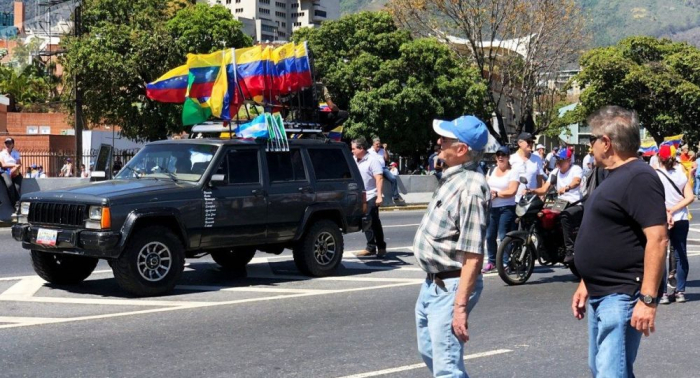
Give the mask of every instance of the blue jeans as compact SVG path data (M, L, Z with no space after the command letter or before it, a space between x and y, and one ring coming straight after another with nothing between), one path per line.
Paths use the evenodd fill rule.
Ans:
M694 187L694 193L696 196L700 195L700 176L696 176L695 178Z
M633 366L641 340L642 333L633 328L630 323L634 307L638 299L638 295L630 296L626 294L611 294L603 297L590 297L588 305L589 355L589 367L594 378L634 378Z
M675 269L675 275L677 280L676 287L676 292L685 292L689 268L689 265L687 253L687 238L689 230L689 221L684 220L674 222L674 226L669 231L669 237L675 258L676 266L674 267L669 267L670 271Z
M453 309L459 278L453 278L444 280L445 285L444 289L427 279L422 285L415 309L418 348L423 360L434 377L445 377L468 378L464 363L464 344L454 334L452 330ZM468 303L468 314L477 303L483 289L483 277L478 275L474 291L470 295Z
M502 241L506 234L514 228L515 210L515 205L511 206L495 207L490 210L488 227L486 233L486 242L488 258L488 262L495 265L497 249L497 239Z
M397 179L390 171L388 167L383 167L383 175L386 180L390 182L392 190L392 197L395 199L399 198L399 195Z

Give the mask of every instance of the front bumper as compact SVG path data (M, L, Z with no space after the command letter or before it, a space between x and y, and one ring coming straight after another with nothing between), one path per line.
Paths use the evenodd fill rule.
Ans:
M12 237L16 240L22 243L23 248L28 249L57 253L64 252L99 258L117 258L120 253L119 243L121 239L121 233L117 232L79 229L63 229L52 227L41 227L52 229L57 231L56 246L43 245L36 242L39 227L33 226L26 224L16 224L12 226Z

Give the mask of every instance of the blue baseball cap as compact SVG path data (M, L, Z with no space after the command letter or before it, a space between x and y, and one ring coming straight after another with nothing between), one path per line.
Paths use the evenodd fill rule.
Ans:
M475 116L466 115L468 116L462 116L452 121L436 120L433 121L433 128L436 133L441 136L456 139L466 144L474 150L480 151L483 150L488 142L488 131L485 124Z
M495 153L495 154L499 154L499 153L503 154L507 156L510 155L510 150L508 146L504 145L502 146L500 146L496 152Z

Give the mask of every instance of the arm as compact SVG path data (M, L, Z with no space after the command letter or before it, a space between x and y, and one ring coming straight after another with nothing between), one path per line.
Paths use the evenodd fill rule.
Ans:
M558 194L562 194L578 187L579 186L580 186L582 180L580 177L576 177L572 180L571 184L564 187L558 191Z
M666 249L668 240L667 235L667 230L665 225L658 225L645 228L643 230L647 240L644 258L644 273L640 291L640 295L649 295L656 296L658 292L665 268L665 263ZM646 305L642 301L638 301L634 308L631 321L631 325L646 336L655 331L655 326L656 304Z
M528 191L540 196L544 195L549 191L550 187L550 182L548 181L544 182L544 184L540 184L542 180L540 176L538 176L538 182L540 186L536 189L529 190L527 189L524 191L528 192Z
M586 302L588 298L588 294L587 289L582 278L577 289L573 296L572 301L572 310L573 314L576 319L581 320L584 318L586 310Z
M691 183L689 181L684 187L683 193L684 195L684 199L680 201L677 205L667 210L672 214L676 212L680 210L691 204L695 199L694 195L693 190L689 184Z
M377 193L376 206L380 206L382 202L383 198L382 192L383 178L383 174L375 174L374 177L376 181Z
M479 276L481 267L483 262L483 254L472 253L466 252L462 252L464 256L464 262L461 271L460 279L457 291L455 297L453 321L453 330L455 334L461 341L465 342L469 340L468 323L468 304L470 294L474 291L477 277Z
M386 162L388 163L390 159L387 148L387 144L384 144L383 147L384 156L383 157L385 161Z
M507 189L499 191L497 191L497 197L502 198L506 198L514 196L517 192L517 190L519 186L519 182L517 181L511 181Z

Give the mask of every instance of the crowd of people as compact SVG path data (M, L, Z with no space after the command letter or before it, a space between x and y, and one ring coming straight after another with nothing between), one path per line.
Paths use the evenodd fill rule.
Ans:
M591 126L590 149L578 166L573 151L570 147L556 147L547 153L544 145L536 145L533 135L524 132L517 137L517 152L501 146L495 154L496 165L485 171L480 167L488 133L483 122L472 116L464 116L452 121L435 121L432 128L439 135L435 152L428 160L429 170L439 178L439 183L414 238L413 249L418 265L427 273L414 308L418 351L433 376L467 377L463 356L465 343L469 340L469 314L483 293L482 274L496 269L496 246L514 226L516 203L526 194L542 195L554 193L568 204L561 215L566 251L566 262L575 264L582 279L571 300L572 315L579 320L588 314L588 364L594 376L631 377L642 335L648 336L656 329L656 305L687 301L684 294L689 267L686 247L690 215L688 206L698 196L697 171L693 153L686 148L677 153L674 146L662 145L657 156L648 162L640 158L639 121L635 112L615 106L606 106L591 115L587 122ZM386 256L386 247L377 208L382 201L381 190L384 172L380 163L367 157L367 142L362 138L352 141L353 153L365 181L371 203L369 214L376 223L367 234L367 249L358 256ZM668 241L673 249L666 263Z

